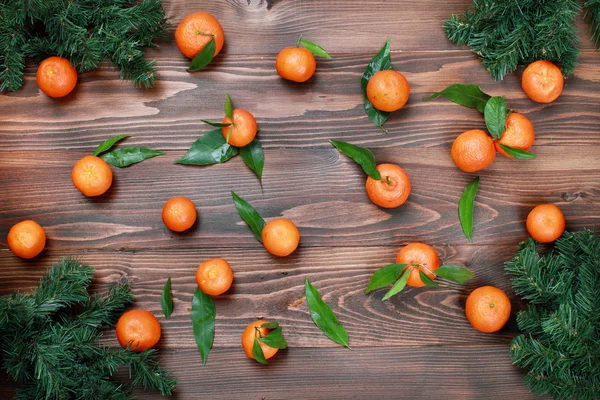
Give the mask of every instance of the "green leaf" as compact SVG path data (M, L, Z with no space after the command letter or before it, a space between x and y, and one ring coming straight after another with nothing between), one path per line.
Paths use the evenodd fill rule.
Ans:
M216 313L214 303L211 297L203 292L198 288L196 288L192 302L192 309L191 314L194 337L199 351L201 355L203 364L206 364L209 351L212 347L214 338L214 329Z
M383 267L378 270L372 275L369 283L365 293L369 293L375 290L385 287L389 285L398 279L403 270L408 265L404 264L390 264Z
M483 92L479 86L471 84L452 84L445 89L439 92L437 92L426 98L423 101L431 100L442 96L458 104L468 107L477 109L479 112L484 113L486 105L491 96Z
M243 160L250 169L252 169L260 180L262 180L262 174L264 166L264 155L262 145L258 139L254 138L252 142L245 146L238 149Z
M227 117L229 117L230 120L233 121L233 114L232 116L233 109L232 102L229 94L226 94L226 101L224 105L224 112Z
M391 70L392 68L390 56L390 39L388 39L380 51L375 55L366 68L361 80L361 84L363 92L365 110L370 120L377 126L385 132L387 132L382 126L386 121L389 115L388 112L381 111L376 109L369 100L366 93L366 88L369 81L374 74L382 70Z
M311 316L312 319L319 329L329 338L335 342L350 349L347 333L343 327L338 321L335 315L327 303L324 302L316 289L309 281L307 277L305 280L305 287L306 297Z
M118 142L128 137L130 137L130 135L119 135L111 138L107 140L98 146L93 153L94 156L97 156L109 150Z
M215 54L216 48L216 42L213 36L208 43L204 47L194 58L191 63L187 71L190 72L196 71L204 67L210 63L213 59Z
M133 164L138 163L153 157L165 154L164 152L141 147L126 147L102 154L100 157L109 164L121 168L126 167Z
M503 144L498 142L500 146L507 154L512 156L516 159L524 160L528 159L532 159L536 158L536 155L527 151L521 149L517 149Z
M260 328L272 329L276 329L280 327L279 326L278 322L274 321L270 321L270 322L265 323L260 326Z
M402 291L405 287L409 277L412 270L412 267L405 270L400 277L392 287L384 296L382 300L386 300L398 293Z
M262 364L267 364L265 357L257 337L254 338L252 353L253 353L253 355L254 359L258 362Z
M169 320L173 310L173 302L171 292L171 277L169 277L164 286L161 299L161 307L166 319Z
M251 205L236 194L236 193L232 191L232 195L234 203L239 214L246 223L248 224L257 240L262 243L262 230L266 224L263 218L259 214Z
M233 125L230 123L222 123L214 122L206 120L200 120L203 122L214 127L220 128L227 127Z
M433 287L439 287L439 285L430 278L425 272L420 269L419 268L419 272L421 280L426 286Z
M299 39L299 43L307 49L316 56L331 59L331 56L320 46L313 42L305 40Z
M471 183L467 185L459 202L459 219L464 233L467 239L471 241L472 235L473 217L474 203L474 199L478 189L479 181L479 177L477 177Z
M351 158L362 167L363 171L375 180L383 180L379 172L376 168L376 163L375 158L372 152L366 148L354 145L341 141L330 140L330 143L345 155Z
M173 163L177 164L200 165L208 165L225 162L239 153L236 147L227 144L220 129L215 129L204 134L198 138L184 156Z
M283 349L287 348L287 343L283 337L281 327L272 330L266 335L260 338L259 341L267 345L272 348Z
M459 284L464 284L468 280L474 277L476 275L466 268L462 266L456 265L443 265L436 270L435 273L442 278Z
M506 103L504 98L499 96L495 96L490 98L486 104L484 111L484 117L487 129L495 139L500 139L506 127L507 108Z

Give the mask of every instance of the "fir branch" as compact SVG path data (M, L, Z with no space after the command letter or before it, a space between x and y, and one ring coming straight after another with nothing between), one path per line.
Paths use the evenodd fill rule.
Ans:
M556 243L554 251L544 256L537 254L536 243L530 239L520 246L517 256L506 263L506 269L512 276L511 281L516 293L529 301L528 307L518 313L517 322L522 334L515 337L511 344L510 355L515 364L528 370L525 381L530 390L537 395L550 395L557 399L576 399L591 400L600 398L600 278L600 237L592 231L585 230L577 233L566 232Z
M123 310L134 298L127 283L114 284L104 295L90 296L87 291L93 272L93 268L80 264L76 259L66 258L51 268L32 294L17 293L0 298L0 348L2 352L3 366L10 377L21 385L17 391L17 399L132 399L129 387L109 379L122 367L130 368L131 385L140 385L145 388L158 390L164 395L170 395L174 389L176 381L171 377L171 371L162 371L156 358L156 351L152 350L136 353L128 349L110 349L98 344L103 328L114 323Z
M119 72L121 79L131 79L136 86L151 87L155 81L154 61L147 60L144 55L144 48L155 45L153 41L166 35L168 24L161 0L85 0L55 1L30 0L26 1L0 0L0 90L16 90L23 85L23 71L26 56L38 61L51 56L61 56L69 59L79 72L86 72L97 68L105 61L110 61Z

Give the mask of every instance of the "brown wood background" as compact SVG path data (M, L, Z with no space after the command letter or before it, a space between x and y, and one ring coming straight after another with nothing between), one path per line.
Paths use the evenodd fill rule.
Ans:
M147 54L156 59L159 81L152 90L136 90L129 82L120 82L110 66L81 76L73 95L56 101L40 93L35 82L36 65L27 65L25 88L0 96L0 294L33 288L46 269L62 255L75 255L96 268L95 289L126 276L136 295L135 307L149 309L162 321L163 337L159 344L162 361L179 378L176 399L421 398L479 399L533 398L522 383L522 372L511 365L507 345L516 333L514 315L521 304L512 293L502 266L526 237L524 221L530 209L541 202L554 202L565 212L568 229L598 228L600 212L600 111L600 54L593 49L585 22L579 21L582 52L580 64L557 101L547 106L531 102L520 89L520 70L495 83L470 51L447 42L442 29L442 19L464 10L471 1L293 0L227 0L201 1L164 0L167 14L175 24L190 12L205 10L219 19L226 33L225 49L206 70L191 74L184 71L189 61L179 53L171 36ZM482 173L476 205L473 244L464 239L457 216L457 203L465 185L476 176L460 172L452 162L448 151L455 136L464 130L485 127L479 114L444 100L422 103L422 98L454 82L479 83L487 93L506 96L510 107L529 116L537 130L533 161L517 161L500 157ZM262 191L257 179L238 157L222 165L191 167L172 164L207 127L199 119L220 119L225 92L230 93L236 106L250 110L259 122L266 161ZM382 303L383 292L363 295L370 273L394 260L397 251L412 240L434 244L444 263L460 263L472 269L478 276L464 286L453 285L445 289L413 289ZM125 144L152 147L168 154L125 169L114 168L114 186L101 198L86 199L72 186L70 172L74 163L108 137L125 133L133 136ZM196 351L189 318L196 265L211 257L225 257L234 268L234 287L218 300L215 345L204 368ZM407 76L412 90L408 105L391 116L384 135L365 117L359 81L366 64L390 36L393 66ZM363 172L326 142L332 138L370 147L379 162L399 163L410 175L414 188L407 204L396 210L384 210L367 201ZM241 222L231 200L231 189L252 203L265 218L284 216L295 221L303 234L299 251L284 260L270 256ZM483 335L470 327L462 310L469 291L486 284L496 285L511 294L514 317L500 333ZM294 44L300 34L328 49L334 60L318 60L317 74L306 84L296 84L279 79L273 66L280 48ZM256 317L279 320L291 348L280 352L266 368L246 358L239 343L243 328ZM312 322L302 297L304 276L311 279L347 329L354 352L340 347L323 336ZM47 230L47 249L33 261L17 259L7 248L6 235L13 223L33 218ZM164 201L175 195L187 196L196 203L201 220L190 232L175 234L165 228L159 215ZM171 320L165 321L160 309L160 292L168 276L172 276L175 311ZM1 398L12 396L14 389L1 374ZM113 331L106 333L106 343L117 345ZM159 398L156 394L138 392L140 398Z

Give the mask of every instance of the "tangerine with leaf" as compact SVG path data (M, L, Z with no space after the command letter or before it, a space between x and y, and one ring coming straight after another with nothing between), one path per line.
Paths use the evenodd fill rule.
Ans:
M287 347L287 343L283 337L281 328L276 321L266 321L261 319L253 322L247 326L242 334L241 341L245 354L250 358L264 364L277 353L279 349L283 349Z
M493 141L497 152L508 158L515 158L511 155L507 154L500 144L525 151L529 151L533 144L535 139L534 127L530 120L522 114L513 112L508 115L506 122L506 127L500 139Z
M382 178L380 181L370 176L368 177L365 185L367 194L370 200L378 206L386 208L395 208L405 203L409 196L411 191L411 183L408 174L398 165L386 163L387 164L381 164L376 167Z
M382 70L375 73L368 82L366 90L367 97L373 106L380 111L389 112L397 111L407 103L410 93L410 86L404 75L397 71L393 70Z
M316 70L316 62L315 55L325 58L331 58L323 48L312 42L303 40L301 35L294 47L286 47L280 51L276 59L276 70L280 77L292 81L301 83L310 79L314 74ZM300 45L305 46L300 48Z
M197 56L200 51L214 38L215 44L215 51L213 56L218 55L224 44L224 32L222 26L214 16L206 12L195 12L184 17L178 26L175 32L175 36L176 44L180 51L188 58L192 59Z
M427 286L423 282L420 276L420 270L432 280L436 277L435 271L440 267L440 262L438 254L432 246L422 243L415 242L407 245L400 250L397 256L396 261L397 264L407 264L403 271L410 270L410 277L409 275L406 285L413 287L422 287Z

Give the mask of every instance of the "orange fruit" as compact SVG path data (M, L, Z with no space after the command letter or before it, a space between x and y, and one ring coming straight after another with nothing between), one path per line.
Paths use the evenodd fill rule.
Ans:
M39 66L36 75L36 80L39 87L46 95L54 98L58 98L66 96L75 88L78 78L76 70L70 63L68 59L61 57L54 56L44 59Z
M541 243L547 243L552 242L559 238L564 233L566 222L563 214L559 208L552 204L541 204L534 208L528 215L526 223L527 231L533 239Z
M241 341L244 351L249 358L254 359L252 351L254 343L255 338L259 338L264 336L268 334L271 330L264 328L260 328L260 326L268 322L264 320L258 320L249 324L245 329L241 337ZM277 353L278 349L269 346L261 342L259 342L261 348L264 354L265 359L269 359Z
M280 51L276 59L276 69L278 74L285 79L296 82L304 82L311 78L316 69L316 61L314 56L310 51L305 48L293 47L286 47Z
M436 276L433 272L439 268L440 264L438 255L434 248L426 244L415 242L407 245L400 250L397 256L396 263L399 264L407 264L407 266L404 270L412 267L407 283L408 286L415 287L421 287L425 286L421 279L419 271L422 270L426 275L434 280Z
M234 146L239 147L243 147L252 142L256 135L258 129L256 121L253 115L244 109L235 109L232 111L233 121L233 125L222 128L222 133L225 138L229 135L229 143ZM229 117L225 116L222 122L224 124L231 124L232 122Z
M496 150L501 154L509 158L513 158L514 157L509 155L500 147L499 143L516 149L527 151L532 147L535 138L533 125L529 119L523 115L519 113L512 112L508 117L506 123L506 127L500 139L494 141Z
M383 70L374 74L369 81L367 85L366 91L368 99L376 109L387 112L393 112L403 107L406 103L409 97L410 91L410 87L406 78L399 72L392 70Z
M451 156L455 164L464 172L475 172L484 169L492 163L496 155L496 150L493 140L485 131L475 129L467 131L460 134L454 141L451 150Z
M395 208L405 203L411 191L411 183L409 177L403 169L397 165L393 164L381 164L376 167L383 179L378 181L368 176L366 183L366 191L368 196L372 202L381 207L388 208Z
M199 288L206 294L213 296L217 296L223 294L230 288L233 281L233 273L229 264L225 259L209 259L200 264L196 272L196 282Z
M562 92L564 84L564 78L560 69L555 65L549 61L545 60L540 60L532 63L524 70L522 77L522 88L531 100L542 103L549 103L557 99Z
M284 257L295 251L298 246L300 238L300 232L293 222L284 218L277 218L267 223L263 229L261 234L264 247L272 254L277 256Z
M130 346L131 350L138 352L151 348L158 342L161 336L161 329L160 324L156 317L148 311L144 310L132 310L123 314L118 321L116 327L116 334L119 342L122 347L126 348Z
M187 198L179 196L170 199L165 202L162 212L162 219L167 228L176 232L182 232L192 227L196 220L197 216L197 212L194 203Z
M221 50L224 43L224 32L222 27L218 21L210 14L206 12L195 12L184 17L178 26L175 32L175 36L176 44L180 51L188 58L193 59L208 43L214 36L216 46L215 51L215 57Z
M480 331L488 333L495 332L501 329L509 319L511 311L511 304L509 299L505 292L500 289L490 286L484 286L474 290L468 297L466 301L465 310L466 317L474 328Z
M112 183L113 174L109 165L102 159L96 156L88 155L77 161L72 170L72 181L76 188L84 195L90 197L102 195L109 189Z
M44 229L37 223L31 220L24 220L12 226L7 236L7 241L9 248L16 256L27 259L35 257L44 249L46 241L46 237Z

